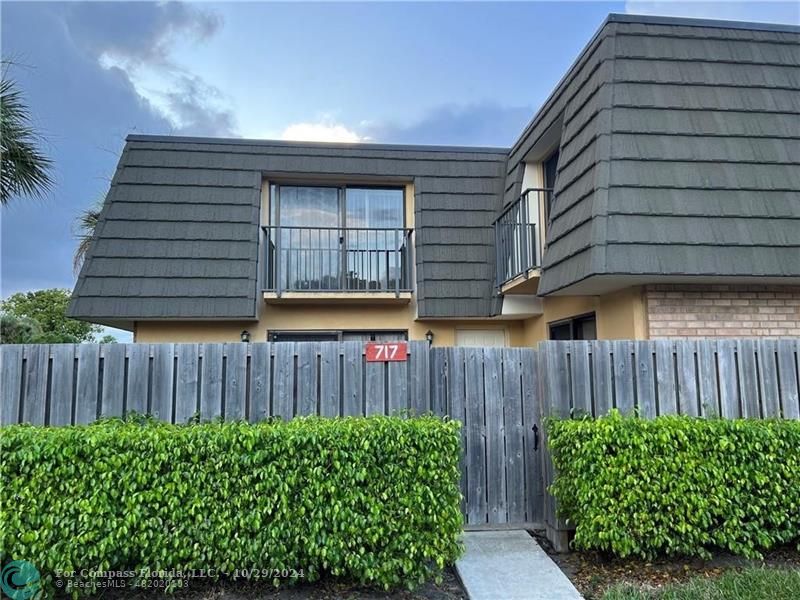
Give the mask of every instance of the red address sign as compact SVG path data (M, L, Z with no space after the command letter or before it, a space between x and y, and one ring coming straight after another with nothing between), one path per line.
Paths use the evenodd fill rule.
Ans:
M366 361L371 362L406 361L408 355L407 346L407 342L402 341L396 342L368 342L365 347Z

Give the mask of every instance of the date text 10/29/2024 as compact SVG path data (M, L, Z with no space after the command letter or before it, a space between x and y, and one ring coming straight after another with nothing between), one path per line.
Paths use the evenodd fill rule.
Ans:
M187 587L192 580L215 579L223 578L233 580L274 580L289 579L293 580L306 578L304 569L294 569L254 568L252 569L235 569L229 572L221 569L159 570L147 570L96 571L91 569L83 569L79 571L59 571L55 573L55 583L58 588L67 590L92 588L96 589L137 587L138 588L178 588Z

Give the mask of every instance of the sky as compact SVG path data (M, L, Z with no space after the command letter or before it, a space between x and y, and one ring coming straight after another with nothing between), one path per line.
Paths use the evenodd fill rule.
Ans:
M635 13L800 24L800 2L596 2L432 3L305 3L3 2L0 6L0 44L3 60L15 61L9 73L23 92L38 130L47 141L43 148L54 162L55 187L45 199L19 198L0 210L0 298L19 291L73 286L74 223L80 212L104 197L127 134L141 133L329 141L510 146L609 13ZM120 341L131 341L130 333L114 331Z

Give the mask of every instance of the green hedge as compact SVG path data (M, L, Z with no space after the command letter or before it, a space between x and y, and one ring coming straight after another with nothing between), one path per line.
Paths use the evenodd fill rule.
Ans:
M598 419L548 421L549 446L558 475L550 490L559 501L559 513L576 525L575 547L610 551L620 556L636 555L650 557L658 553L707 556L714 547L752 558L777 544L800 540L800 421L703 419L668 415L647 421L614 413Z
M59 427L10 426L0 429L1 482L0 507L0 558L32 561L51 587L55 571L168 570L212 569L224 575L239 569L303 570L306 581L328 574L388 588L421 582L458 557L460 550L459 423L428 417L408 419L389 417L326 419L313 417L283 422L170 425L147 420L137 422L110 420L87 426Z

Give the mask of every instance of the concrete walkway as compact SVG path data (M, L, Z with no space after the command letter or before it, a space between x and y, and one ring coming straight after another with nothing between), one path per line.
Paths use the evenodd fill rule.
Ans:
M465 554L456 564L457 571L471 600L581 600L581 596L571 582L530 535L522 530L465 532L463 538L466 548Z

